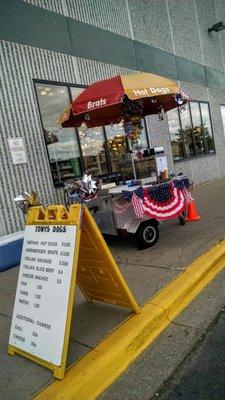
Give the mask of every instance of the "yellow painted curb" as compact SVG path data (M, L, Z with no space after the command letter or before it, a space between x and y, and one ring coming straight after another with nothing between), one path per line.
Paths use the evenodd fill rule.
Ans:
M149 346L169 324L201 291L225 266L225 238L197 259L182 273L161 290L158 294L142 307L140 314L133 315L125 321L91 351L81 359L71 366L67 372L63 381L56 381L47 387L33 399L38 400L94 400L139 356L143 350Z

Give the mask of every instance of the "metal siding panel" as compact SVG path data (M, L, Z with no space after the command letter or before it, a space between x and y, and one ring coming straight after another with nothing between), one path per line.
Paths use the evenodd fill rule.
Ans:
M135 51L137 62L137 69L141 71L151 72L156 74L165 76L173 78L177 78L177 72L175 56L172 54L142 43L135 41L134 44Z
M131 37L131 34L129 25L129 21L127 13L126 5L124 0L76 0L76 2L73 0L66 0L68 9L68 14L70 17L78 20L95 26L104 29L124 36Z
M199 28L195 4L195 0L183 1L181 7L177 0L167 0L168 8L170 19L173 37L174 45L174 51L176 55L183 58L187 58L192 61L198 63L203 64L203 60L200 36L199 33Z
M220 89L221 90L225 90L225 74L217 70L211 68L205 67L206 74L206 78L207 86L214 88Z
M138 41L154 47L159 48L165 51L173 52L173 41L171 33L169 17L167 11L166 0L128 0L129 7L134 35L134 39Z
M62 190L53 187L49 164L47 156L33 83L33 79L42 79L54 81L60 81L76 83L76 79L72 57L61 54L39 49L7 42L1 40L0 45L3 63L2 64L2 102L0 123L1 143L1 173L0 177L2 213L4 217L5 228L2 228L2 234L10 233L22 229L24 223L24 219L21 213L16 207L14 203L14 197L24 191L34 189L40 194L41 199L45 205L51 203L59 203L63 201ZM26 151L28 163L23 165L12 165L7 139L7 137L23 137Z
M78 21L75 24L73 19L68 18L68 25L70 33L72 53L77 56L102 61L100 62L110 63L129 68L136 69L136 60L133 42L131 39L109 32Z
M176 62L178 75L178 79L192 83L196 83L196 84L205 86L206 84L205 70L204 67L199 64L180 57L176 57Z
M198 24L202 46L203 57L204 65L208 67L217 69L223 71L223 65L221 48L220 44L219 33L214 33L208 34L208 28L209 28L218 21L216 17L214 1L212 0L195 0L196 8L197 12ZM222 17L221 15L219 21L221 21Z
M66 18L56 13L50 12L41 8L33 6L22 1L14 0L9 1L7 0L1 0L0 5L0 35L1 39L23 44L34 46L55 51L62 51L67 54L71 53L70 41Z
M25 1L27 3L52 11L61 14L65 14L66 12L65 4L64 0L58 1L60 0L22 0Z
M128 74L135 73L136 71L129 69L113 65L103 63L92 60L90 60L82 58L78 58L77 60L80 73L81 79L80 83L85 85L90 84L97 80L106 79L110 77L121 74Z
M115 21L125 6L121 0L112 0L102 3L98 0L88 3L83 0L76 2L72 0L64 0L61 4L55 0L27 0L40 7L33 6L25 1L13 0L2 0L0 4L0 35L10 41L31 44L36 47L49 49L66 54L71 54L100 62L107 63L126 68L154 73L199 84L205 85L205 79L202 66L159 49L140 42L133 41L127 37L121 36L108 31L123 32L118 29L121 24L120 18L116 26ZM206 67L207 85L224 90L224 82L225 76L219 71ZM49 9L73 16L92 23L103 27L103 22L107 21L105 28L109 30L103 30L96 27L43 9ZM54 75L53 62L49 67ZM25 23L19 24L22 19ZM127 22L127 9L125 18ZM39 72L43 69L41 64Z

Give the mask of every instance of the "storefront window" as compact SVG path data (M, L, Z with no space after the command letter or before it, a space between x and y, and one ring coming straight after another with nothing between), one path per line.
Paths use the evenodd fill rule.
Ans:
M77 87L70 87L70 88L72 99L73 100L81 94L84 89L85 88Z
M112 172L117 172L121 173L124 179L134 179L134 167L136 171L136 176L139 178L144 178L146 174L150 175L150 162L145 158L139 161L134 160L134 164L132 164L131 151L135 145L141 146L141 150L148 149L148 145L147 134L145 127L144 121L142 121L142 125L143 129L139 138L135 140L128 140L125 135L123 126L122 122L119 124L105 126L106 135L107 139L107 145L109 153L110 161Z
M193 138L192 133L192 127L190 113L188 105L185 109L180 112L181 126L183 134L185 150L185 153L186 157L193 157L195 154Z
M108 169L106 157L105 144L104 136L102 127L93 128L89 129L82 125L78 130L79 136L82 152L83 157L84 167L86 171L94 176L105 174L109 172Z
M205 151L210 154L210 153L214 153L215 149L214 141L212 131L210 116L209 111L209 107L207 103L200 103L201 112L203 125L204 131L205 147Z
M206 154L210 154L215 152L215 148L212 130L209 107L208 103L202 102L191 102L187 104L185 109L180 111L177 109L172 110L167 113L171 140L172 153L174 161L185 158L189 158L199 156Z
M129 147L132 148L133 148L133 146L137 144L143 148L141 149L148 149L149 145L148 146L147 133L145 123L143 119L142 120L142 127L141 134L138 139L134 140L129 140Z
M36 87L39 104L43 126L45 142L47 146L50 161L50 165L54 184L58 185L62 184L65 180L72 178L79 177L82 175L81 162L78 143L74 129L70 128L62 129L57 123L59 116L70 101L68 88L67 86L63 86L48 84L36 83Z
M105 126L107 141L108 150L109 150L110 161L112 172L118 172L122 174L125 179L132 179L134 176L132 166L131 158L131 154L129 153L128 142L125 135L124 130L122 123L118 124Z
M178 111L179 110L175 109L170 111L167 114L169 127L171 140L172 151L173 159L176 160L182 159L184 157L182 140L181 135L181 130L179 118Z
M141 134L139 138L135 140L128 140L128 143L129 149L134 149L141 148L142 155L141 158L136 158L133 153L134 161L134 165L136 177L138 179L142 179L151 176L152 171L155 171L155 164L154 157L150 156L149 156L148 152L144 152L149 148L149 146L147 138L147 133L144 120L142 120L142 130Z
M195 102L191 102L190 105L192 118L193 124L193 131L195 140L196 148L197 155L203 155L204 153L204 130L202 125L200 112L199 103Z
M131 149L138 146L143 151L149 147L146 129L144 119L142 122L143 129L139 139L132 141L127 139L124 130L122 123L110 126L103 127L89 128L84 124L77 128L61 128L57 121L63 110L73 100L84 90L84 87L76 87L72 85L66 84L61 85L42 82L35 82L37 95L43 127L45 140L48 152L53 180L55 186L62 186L66 180L81 177L84 171L91 174L95 177L113 172L120 172L124 180L134 178L134 167L138 178L149 176L151 168L147 155L141 159L135 160L132 164L131 153Z
M222 105L221 108L221 114L222 118L223 130L225 136L225 105Z

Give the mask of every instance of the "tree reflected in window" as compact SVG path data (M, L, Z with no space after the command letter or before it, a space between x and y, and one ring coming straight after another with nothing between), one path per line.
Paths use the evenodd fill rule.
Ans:
M171 140L172 151L173 159L176 160L182 159L184 156L182 140L181 135L181 128L179 118L178 111L179 110L175 109L170 111L167 114L169 127Z
M207 103L200 103L202 119L203 123L204 135L205 141L206 153L212 153L215 151L215 147L214 142L212 131L211 122L209 110L209 107Z
M195 156L194 141L193 142L192 126L191 122L190 111L188 105L187 105L185 109L180 111L181 126L183 134L185 150L185 155L187 158Z
M190 105L192 118L193 126L194 137L196 148L197 155L203 155L205 151L204 142L204 130L202 124L201 118L200 111L199 103L195 102L191 102Z
M202 102L189 102L191 103L186 105L185 109L181 110L176 109L172 110L167 113L170 134L173 159L176 161L184 158L188 158L215 153L215 147L211 123L209 107L208 103Z

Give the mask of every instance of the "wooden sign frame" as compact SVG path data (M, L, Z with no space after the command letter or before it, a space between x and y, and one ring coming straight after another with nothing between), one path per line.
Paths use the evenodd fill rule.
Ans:
M52 205L46 208L46 210L42 207L33 207L28 211L27 225L59 225L76 226L76 240L74 248L72 270L68 302L64 337L60 367L10 344L8 346L8 353L11 355L19 354L52 370L55 378L59 379L63 379L65 373L71 324L76 282L88 301L96 300L118 305L132 309L135 313L139 313L140 309L128 287L119 269L92 216L86 207L78 204L70 205L69 213L63 205ZM95 251L95 255L99 254L99 260L93 261L90 256ZM91 273L89 271L90 267Z

